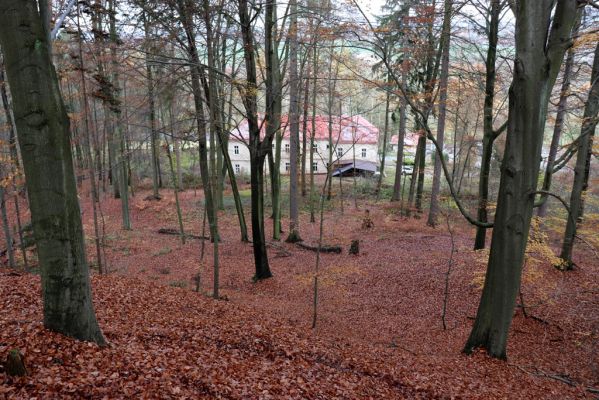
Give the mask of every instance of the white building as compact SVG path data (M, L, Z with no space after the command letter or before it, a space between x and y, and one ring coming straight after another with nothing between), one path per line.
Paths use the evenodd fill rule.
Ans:
M372 163L378 167L380 163L378 155L378 146L379 130L362 116L343 116L339 117L333 116L331 120L331 137L333 152L333 163L351 162L355 159ZM329 117L320 115L315 117L314 150L314 162L312 166L309 165L309 154L310 138L312 134L312 117L307 120L307 138L306 173L312 168L315 173L326 173L329 160ZM228 149L235 174L250 172L250 155L248 147L249 137L248 123L245 119L230 135ZM288 175L290 167L290 151L289 130L287 116L283 116L281 121L283 132L283 137L281 145L281 157L280 172ZM303 120L300 120L300 158L302 147L302 134ZM262 127L262 135L264 135L264 127ZM264 169L269 169L267 164Z

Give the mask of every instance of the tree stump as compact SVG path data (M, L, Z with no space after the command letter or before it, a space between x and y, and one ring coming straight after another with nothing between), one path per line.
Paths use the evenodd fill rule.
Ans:
M13 376L23 376L27 375L27 370L24 361L24 357L18 349L13 349L9 351L5 364L5 371L8 375Z
M358 255L359 253L359 245L360 241L358 240L352 240L349 250L349 254L354 255Z
M371 218L370 217L370 213L368 209L365 210L365 215L362 222L362 229L370 229L374 227L374 224Z

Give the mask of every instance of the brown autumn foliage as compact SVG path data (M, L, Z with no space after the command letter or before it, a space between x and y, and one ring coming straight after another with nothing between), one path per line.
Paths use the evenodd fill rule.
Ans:
M452 215L456 242L447 313L447 330L442 329L441 314L445 274L451 240L446 230L425 227L425 219L403 219L395 206L359 201L360 210L346 204L343 215L337 208L326 213L324 242L343 246L343 254L321 254L318 328L310 330L314 253L283 242L269 247L274 278L252 284L252 245L240 243L235 214L230 210L221 213L221 301L210 299L211 277L211 246L207 246L203 264L199 263L200 241L194 238L181 246L178 236L157 234L157 229L177 227L173 193L163 189L161 202L146 202L144 192L136 193L131 210L133 231L120 230L120 203L107 195L101 201L105 230L104 240L109 276L93 275L94 304L102 328L110 344L105 348L72 340L43 329L39 280L34 274L0 270L0 360L16 347L23 353L30 375L14 379L0 371L0 398L111 398L208 398L381 399L418 398L593 398L592 388L598 387L599 265L592 253L579 249L578 270L565 274L542 262L527 264L522 290L527 312L517 309L511 332L507 363L490 359L482 353L470 357L460 354L480 297L481 255L471 252L472 230ZM201 235L201 192L187 191L180 194L187 233ZM88 196L82 199L89 254L93 259L91 210ZM306 215L301 215L301 233L306 240L317 240L317 224L310 224ZM350 256L346 250L354 239L360 239L360 256ZM373 228L361 230L365 209L369 209ZM195 293L192 278L200 272L202 293Z

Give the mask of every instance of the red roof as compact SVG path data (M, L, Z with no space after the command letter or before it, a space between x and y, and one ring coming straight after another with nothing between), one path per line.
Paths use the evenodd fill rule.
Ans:
M404 139L404 146L413 147L417 146L418 138L419 140L420 134L417 132L406 132ZM399 135L393 135L390 140L390 144L395 145L399 144L398 143L398 139Z
M363 117L358 115L354 116L348 116L344 115L340 117L335 116L331 117L332 135L332 142L342 144L352 143L363 144L378 144L379 131L376 127ZM328 140L329 136L329 120L328 116L318 115L315 118L315 140ZM249 138L248 122L245 118L231 133L231 140L235 140L247 142ZM284 137L288 138L290 133L287 114L281 117L281 123ZM310 137L312 133L312 119L310 116L307 121L307 133ZM260 116L261 130L261 136L263 136L265 131L265 127L262 123L262 116ZM300 133L303 126L303 117L300 117Z

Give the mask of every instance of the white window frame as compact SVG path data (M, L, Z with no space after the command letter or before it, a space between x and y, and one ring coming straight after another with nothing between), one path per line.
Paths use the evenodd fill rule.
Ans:
M237 145L232 146L234 147L234 153L235 155L239 155L240 151L239 153L239 146Z
M285 153L290 153L290 144L288 143L286 143L284 149Z
M362 148L361 150L361 154L362 158L366 158L367 156L367 150L366 148Z
M235 164L235 173L238 174L240 173L240 164Z
M337 149L337 156L338 158L342 157L344 153L343 152L343 148L339 147Z
M317 162L313 162L312 165L312 170L313 172L317 172L318 170L318 164Z

